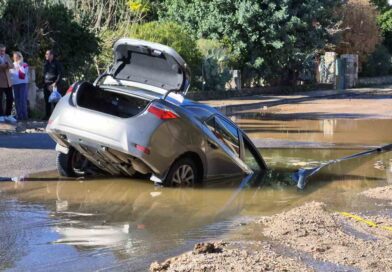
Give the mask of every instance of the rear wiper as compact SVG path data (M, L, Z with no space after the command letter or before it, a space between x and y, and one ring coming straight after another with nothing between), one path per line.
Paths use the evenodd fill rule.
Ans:
M319 172L322 168L326 167L332 164L339 163L343 161L359 158L375 154L381 154L387 152L392 151L392 144L388 144L390 145L387 145L370 150L362 152L352 155L338 159L328 161L316 167L308 169L301 168L296 172L294 173L293 178L297 184L297 186L300 190L304 189L307 183L308 178Z

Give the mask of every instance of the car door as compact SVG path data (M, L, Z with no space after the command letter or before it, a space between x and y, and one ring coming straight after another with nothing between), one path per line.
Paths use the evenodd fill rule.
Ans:
M267 170L267 166L264 160L257 149L252 142L247 136L244 132L241 131L242 140L241 157L245 164L251 168L254 172L261 172L265 170Z
M208 129L213 132L214 135L220 143L224 145L229 152L223 150L215 143L211 139L207 139L208 145L207 155L208 167L208 177L220 177L237 174L242 174L243 172L241 168L232 159L239 160L241 152L240 147L241 146L240 133L237 127L233 125L222 117L218 115L212 115L205 123Z
M228 175L239 174L243 173L243 168L239 167L238 162L241 161L242 165L246 165L250 169L255 172L259 172L268 169L263 159L258 151L249 138L235 125L224 117L219 115L212 115L205 123L209 130L213 132L214 136L227 148L229 152L221 149L214 143L209 140L208 141L209 150L207 151L208 171L209 176L214 177L220 177ZM231 159L228 155L231 154Z

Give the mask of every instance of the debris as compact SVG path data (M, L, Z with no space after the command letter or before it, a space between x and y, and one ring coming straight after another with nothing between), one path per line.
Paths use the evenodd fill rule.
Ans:
M210 243L199 243L195 245L193 252L194 254L198 254L215 253L221 253L222 251L222 247L226 244L222 243L212 243L208 242Z

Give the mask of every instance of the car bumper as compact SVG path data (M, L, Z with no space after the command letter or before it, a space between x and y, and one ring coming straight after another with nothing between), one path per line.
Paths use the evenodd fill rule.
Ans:
M147 154L138 148L138 146L148 147L151 134L156 127L160 125L153 117L146 115L137 120L133 118L127 119L115 117L87 110L74 107L67 107L59 114L53 113L46 129L49 135L60 145L56 148L61 152L66 153L66 149L71 146L76 149L84 155L98 167L114 175L119 175L124 174L131 175L134 171L129 167L135 168L136 171L144 173L155 173L159 176L162 176L162 170L149 163L149 157L154 154ZM140 122L149 124L148 127L139 125Z

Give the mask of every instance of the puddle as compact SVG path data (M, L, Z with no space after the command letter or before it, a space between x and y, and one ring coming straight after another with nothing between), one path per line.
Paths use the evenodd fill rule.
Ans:
M120 271L145 271L151 262L173 256L193 247L194 243L221 237L231 232L231 238L237 238L231 231L251 218L275 214L313 200L324 202L332 209L343 211L354 211L364 209L370 212L385 208L357 194L365 189L392 183L390 164L392 157L389 153L361 160L347 162L329 167L311 180L305 191L298 191L292 183L290 176L293 170L306 166L314 166L320 163L363 151L360 147L392 142L392 121L382 120L365 122L352 120L331 122L333 128L327 129L318 121L264 121L245 119L236 119L259 142L271 138L289 141L321 143L319 148L262 148L262 153L272 170L262 177L255 177L244 182L237 179L213 182L201 188L182 189L154 187L149 181L124 179L90 180L57 180L53 173L46 173L42 179L37 174L26 181L0 183L0 240L0 269L13 271L28 270L44 271L57 270L60 266L62 271L106 269ZM333 147L323 148L322 143L331 143Z

